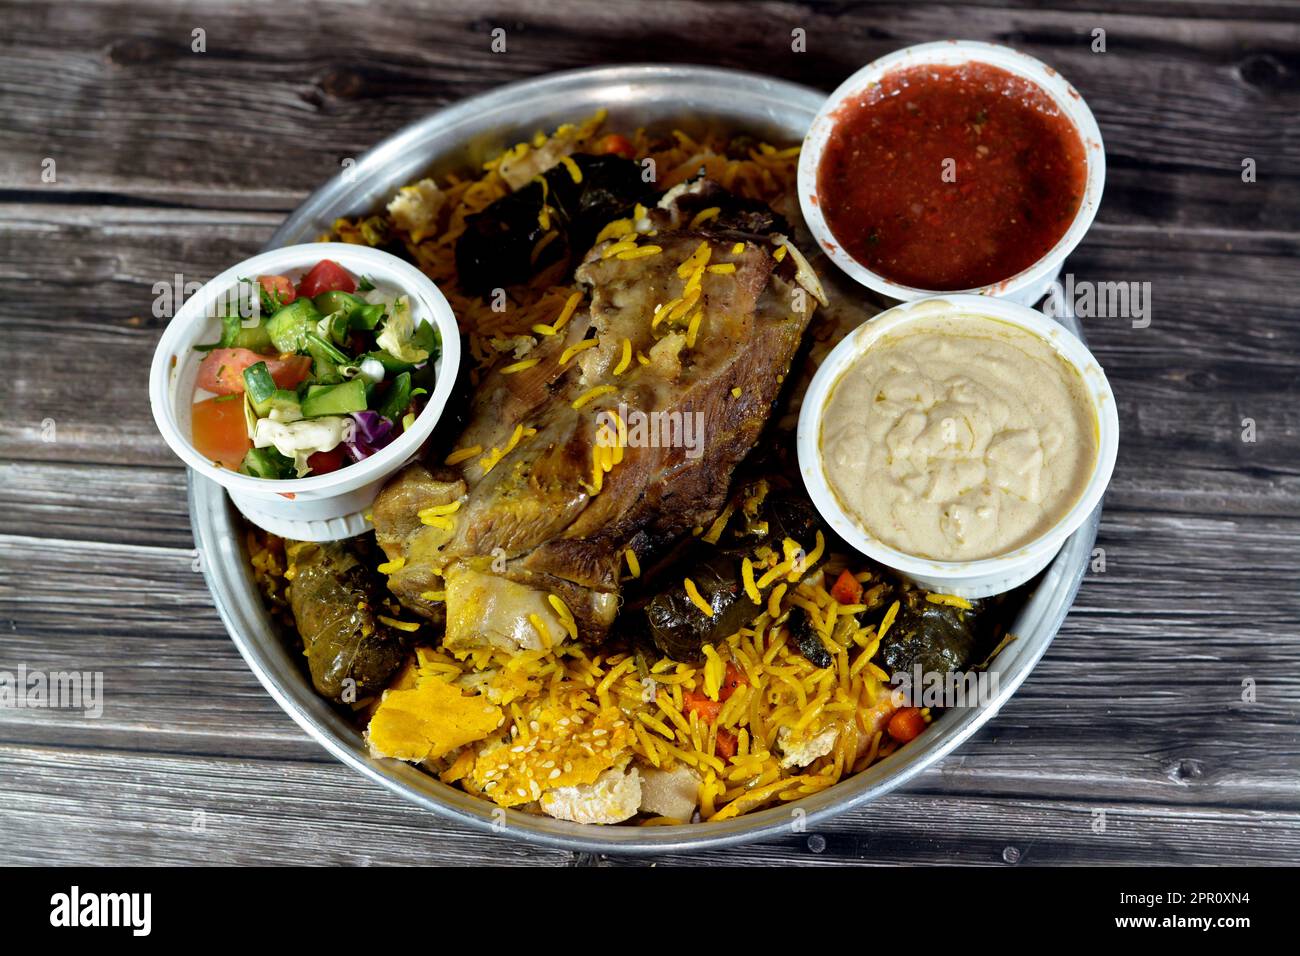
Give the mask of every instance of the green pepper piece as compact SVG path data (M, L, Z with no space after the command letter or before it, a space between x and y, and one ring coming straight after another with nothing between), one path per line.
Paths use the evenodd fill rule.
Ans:
M441 339L439 331L432 323L425 321L417 325L411 341L414 347L428 351L427 362L432 363L438 359L441 349Z
M374 330L385 314L383 305L376 303L374 304L367 304L351 313L349 317L350 327L355 330Z
M410 403L411 397L411 374L404 371L396 377L385 396L382 404L377 410L381 415L398 424L403 413Z
M393 374L414 369L414 364L401 360L385 350L376 350L364 354L361 358L370 358L379 362L383 365L386 374Z
M323 315L330 315L337 312L341 312L345 315L350 315L358 309L367 305L366 301L358 296L339 290L331 290L318 295L311 300L316 309Z
M343 365L352 363L352 359L345 353L313 331L308 331L304 337L305 344L309 347L314 346L336 364Z

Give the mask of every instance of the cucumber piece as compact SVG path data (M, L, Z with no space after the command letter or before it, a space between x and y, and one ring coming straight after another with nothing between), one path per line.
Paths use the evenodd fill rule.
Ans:
M265 360L253 364L244 369L243 374L245 389L254 408L261 415L265 414L260 407L269 401L272 395L276 390L276 386Z
M287 423L299 420L303 417L298 396L294 391L277 389L262 406L254 406L260 417L268 417L279 422Z
M274 347L268 331L263 324L251 327L245 327L241 326L238 332L231 338L231 347L247 349L256 352L264 352L269 351Z
M271 447L249 449L241 465L240 471L248 475L259 478L277 480L291 478L294 474L294 462Z
M297 352L305 348L307 335L314 330L322 316L310 299L298 299L277 311L267 322L266 331L274 347L281 352Z
M301 405L302 414L306 419L328 415L341 415L366 409L366 394L364 380L354 379L344 383L332 385L314 385L309 387Z
M196 351L206 352L219 348L244 348L257 352L266 352L272 350L273 344L264 324L260 323L245 327L243 318L237 314L228 314L222 317L222 334L218 342L195 346Z

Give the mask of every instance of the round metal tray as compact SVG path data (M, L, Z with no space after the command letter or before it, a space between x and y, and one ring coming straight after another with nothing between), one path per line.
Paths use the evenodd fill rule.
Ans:
M207 580L224 623L245 661L278 704L311 736L337 758L387 788L447 818L478 828L549 846L604 853L649 853L731 845L810 827L826 817L864 803L903 784L956 748L994 715L1028 675L1053 638L1074 600L1095 539L1100 509L1067 542L1034 589L1011 629L1019 637L998 655L999 693L985 707L947 711L922 737L859 774L800 801L721 822L661 827L586 826L497 808L400 761L370 758L359 731L312 689L300 656L278 638L254 581L243 545L239 517L219 485L190 473L189 496L193 530ZM712 68L642 65L572 71L514 84L445 108L391 136L360 159L350 175L340 174L307 199L274 234L268 248L316 239L336 217L370 211L400 187L427 173L467 167L536 132L608 108L611 127L737 128L784 141L799 141L825 96L813 89L756 75ZM1072 317L1065 324L1083 337Z

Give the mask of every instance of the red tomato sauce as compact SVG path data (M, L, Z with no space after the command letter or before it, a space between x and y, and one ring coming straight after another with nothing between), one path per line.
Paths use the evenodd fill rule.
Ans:
M1042 88L1009 72L978 62L955 66L920 66L885 75L880 84L840 108L818 169L818 202L836 241L859 262L892 282L926 290L949 291L982 287L1012 277L1041 259L1067 231L1080 205L1086 182L1086 156L1078 131Z

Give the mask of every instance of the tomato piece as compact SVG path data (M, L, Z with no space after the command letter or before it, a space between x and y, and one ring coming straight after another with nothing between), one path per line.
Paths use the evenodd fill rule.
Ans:
M313 363L309 356L287 355L278 357L261 355L248 349L229 348L212 350L201 362L196 383L197 387L220 395L239 394L245 390L243 371L250 366L264 360L277 388L294 389L310 375Z
M686 709L699 715L702 720L711 723L716 719L721 708L721 702L712 700L703 693L687 690L683 694Z
M276 298L281 306L290 304L298 296L291 280L285 276L279 275L263 275L258 277L258 281L264 291Z
M861 583L857 581L852 572L846 569L840 574L830 592L831 596L840 604L857 604L861 597L863 589Z
M249 366L263 360L263 357L248 349L231 348L227 349L216 349L208 353L201 363L198 372L197 387L221 395L238 394L244 392L243 370Z
M738 745L738 741L737 736L724 729L718 729L715 738L715 755L728 760L736 754Z
M242 400L217 396L193 404L191 412L191 437L195 449L206 458L228 469L238 470L252 444L248 436Z
M295 389L308 378L312 370L312 360L310 356L287 354L276 357L258 357L267 362L268 370L277 388L291 390Z
M636 154L635 148L629 139L619 134L612 133L603 137L594 144L593 151L597 154L616 154L630 160L635 158Z
M321 260L306 273L299 282L297 296L311 298L328 291L343 291L352 294L356 289L356 281L342 266L331 260Z
M342 446L328 451L315 452L308 457L307 461L311 474L325 474L340 469L346 462Z
M728 661L723 681L719 691L719 700L724 702L729 699L740 686L748 682L741 671L735 666L734 662Z
M924 717L920 709L915 707L906 707L898 710L890 719L887 726L888 733L891 737L900 742L905 743L915 738L924 730L926 725Z

